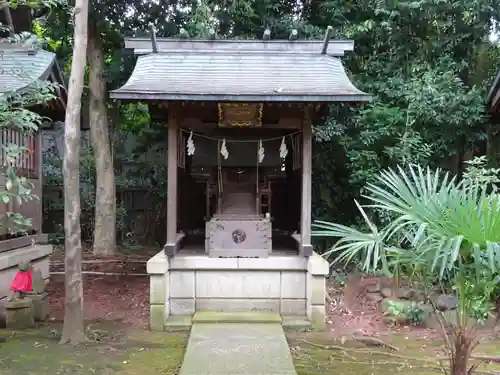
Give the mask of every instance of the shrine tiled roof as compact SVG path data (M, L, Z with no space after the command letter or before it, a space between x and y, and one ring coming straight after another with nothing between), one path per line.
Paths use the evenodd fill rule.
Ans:
M369 100L369 96L355 87L349 78L339 57L321 53L321 44L314 53L312 49L292 50L280 50L276 47L272 50L248 50L238 47L244 43L234 44L235 49L225 48L231 44L225 43L222 48L182 48L183 43L178 41L176 47L168 50L153 53L145 51L139 56L134 70L127 82L120 88L111 92L111 97L119 99L174 100L279 101L314 101L318 102L363 101Z
M46 80L51 72L56 60L55 54L41 49L31 49L21 48L17 49L10 47L0 45L0 96L10 93L22 92L38 80Z

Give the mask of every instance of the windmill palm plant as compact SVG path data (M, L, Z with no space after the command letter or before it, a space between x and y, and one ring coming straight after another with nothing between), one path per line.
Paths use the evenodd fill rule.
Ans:
M464 180L460 181L441 170L433 170L419 166L406 166L381 172L375 183L367 185L365 197L367 205L356 204L368 228L365 232L340 224L318 221L313 224L313 235L333 237L337 239L336 243L325 255L335 255L335 262L358 259L364 272L382 271L388 274L391 269L404 267L412 269L418 267L438 282L451 277L459 300L458 323L453 329L453 334L447 337L450 355L451 375L463 375L471 373L474 369L469 367L468 360L476 342L474 326L469 319L472 307L470 288L475 280L484 282L485 278L492 281L500 265L500 196L478 180ZM389 213L390 221L379 228L367 213L368 209Z

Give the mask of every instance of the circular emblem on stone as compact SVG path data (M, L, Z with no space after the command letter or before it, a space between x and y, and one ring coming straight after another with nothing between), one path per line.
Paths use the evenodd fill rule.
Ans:
M238 229L232 232L232 238L234 243L239 244L243 243L244 242L246 238L246 233L242 230Z

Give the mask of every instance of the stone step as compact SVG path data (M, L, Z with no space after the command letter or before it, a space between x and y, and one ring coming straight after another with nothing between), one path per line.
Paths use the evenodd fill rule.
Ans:
M165 323L166 329L170 330L191 328L195 315L198 322L219 323L221 322L234 323L245 320L244 323L260 323L265 324L275 319L278 320L276 316L278 314L268 314L271 319L263 321L265 317L258 313L253 312L245 313L224 313L198 312L193 315L183 316L169 316ZM312 324L310 320L308 320L306 316L288 316L281 316L281 323L285 331L293 331L311 328Z
M284 330L287 331L296 331L301 330L308 329L312 327L312 324L310 320L305 316L283 316L282 319L282 325Z
M294 367L292 357L280 323L219 323L215 324L205 323L195 323L192 328L186 351L179 375L297 375Z
M193 316L192 323L258 323L264 324L269 323L281 323L282 319L280 315L276 313L250 312L217 312L203 311L201 312L196 312Z

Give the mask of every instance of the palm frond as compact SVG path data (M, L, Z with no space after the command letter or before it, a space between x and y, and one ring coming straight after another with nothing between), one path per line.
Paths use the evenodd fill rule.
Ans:
M404 168L400 166L381 173L376 182L367 186L367 193L363 196L370 201L366 208L376 208L392 214L393 220L380 231L357 201L356 204L369 230L365 233L343 225L324 222L315 222L314 227L318 228L312 235L334 237L340 239L327 254L338 253L336 261L347 261L356 256L362 258L362 266L365 271L373 271L382 265L386 267L388 256L394 261L413 261L420 264L424 261L432 272L436 271L440 279L461 264L477 259L483 259L492 271L500 267L500 195L488 192L479 185L467 185L439 169L433 170L416 165L411 165ZM404 237L410 245L409 252L389 245Z
M381 263L383 268L387 265L385 239L385 232L380 232L376 226L370 219L359 203L356 200L355 203L370 231L365 233L353 228L339 224L322 221L316 221L312 224L313 228L319 228L312 231L312 236L329 237L339 238L336 244L328 251L323 254L326 257L336 256L332 263L348 263L354 258L360 258L363 271L368 272L377 270Z

